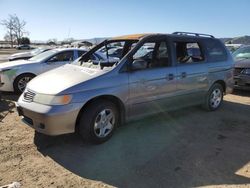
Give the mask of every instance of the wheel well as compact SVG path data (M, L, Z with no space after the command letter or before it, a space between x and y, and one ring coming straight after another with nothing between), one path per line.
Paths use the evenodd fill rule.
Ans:
M107 100L115 104L119 112L119 123L120 125L124 123L125 119L125 108L123 103L119 98L112 95L101 95L103 96L99 96L91 99L86 103L84 105L81 109L79 113L78 114L76 122L76 129L77 131L79 121L80 119L81 114L86 110L89 105L98 100Z
M22 76L27 75L31 75L35 77L36 77L36 75L32 73L26 72L28 73L23 73L15 77L14 81L13 82L13 88L15 92L17 92L15 88L15 86L17 79L21 77Z
M15 77L13 84L17 79L18 78L24 75L31 75L35 77L36 75L32 73L26 72L28 73L23 73Z
M214 83L216 83L220 84L223 88L224 93L226 90L226 84L223 80L219 80Z

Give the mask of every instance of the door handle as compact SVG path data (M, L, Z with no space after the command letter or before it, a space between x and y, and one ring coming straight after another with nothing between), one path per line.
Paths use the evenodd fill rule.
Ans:
M182 72L181 74L181 78L186 78L187 76L186 72Z
M173 80L174 78L174 74L171 73L167 75L166 78L168 80Z

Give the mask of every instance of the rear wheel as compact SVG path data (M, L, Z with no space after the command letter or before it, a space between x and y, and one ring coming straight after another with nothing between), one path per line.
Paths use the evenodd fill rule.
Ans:
M19 75L15 80L13 85L14 87L14 92L19 94L23 92L25 89L28 82L32 80L35 76L36 75L30 74L21 74L23 75Z
M215 83L210 89L208 92L206 97L204 106L207 110L212 111L217 110L221 105L223 101L223 86L222 88L221 84Z
M83 112L81 115L80 120L78 125L80 134L85 141L90 142L97 144L103 143L104 142L108 140L113 135L114 131L117 126L119 115L116 107L112 102L104 100L97 100L89 105Z

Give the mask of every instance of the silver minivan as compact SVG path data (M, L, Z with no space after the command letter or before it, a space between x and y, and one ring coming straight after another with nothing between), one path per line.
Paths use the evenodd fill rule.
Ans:
M221 107L223 95L232 92L233 84L233 70L234 64L231 55L222 42L210 35L184 32L176 32L172 34L141 34L118 37L106 40L93 48L71 64L68 64L40 75L29 82L25 90L16 104L18 112L24 122L39 132L49 135L58 135L78 131L83 139L95 143L102 143L110 138L118 126L129 120L164 111L173 110L192 105L201 105L211 112ZM107 49L112 46L120 46L123 50L120 59L115 62L109 60L108 50L105 53L107 61L92 62L91 55L103 47Z

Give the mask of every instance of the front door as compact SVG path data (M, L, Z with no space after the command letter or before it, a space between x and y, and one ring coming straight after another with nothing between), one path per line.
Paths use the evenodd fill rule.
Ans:
M43 72L45 72L55 68L59 67L68 63L69 63L69 62L74 60L74 51L72 50L68 50L70 51L66 51L60 52L57 54L48 59L43 65L42 73Z
M166 40L163 40L155 42L146 42L137 50L133 56L131 67L131 71L129 74L129 117L134 117L156 113L164 110L169 107L171 99L175 94L176 90L176 82L175 78L176 72L176 68L172 66L172 62L170 56L168 44Z

